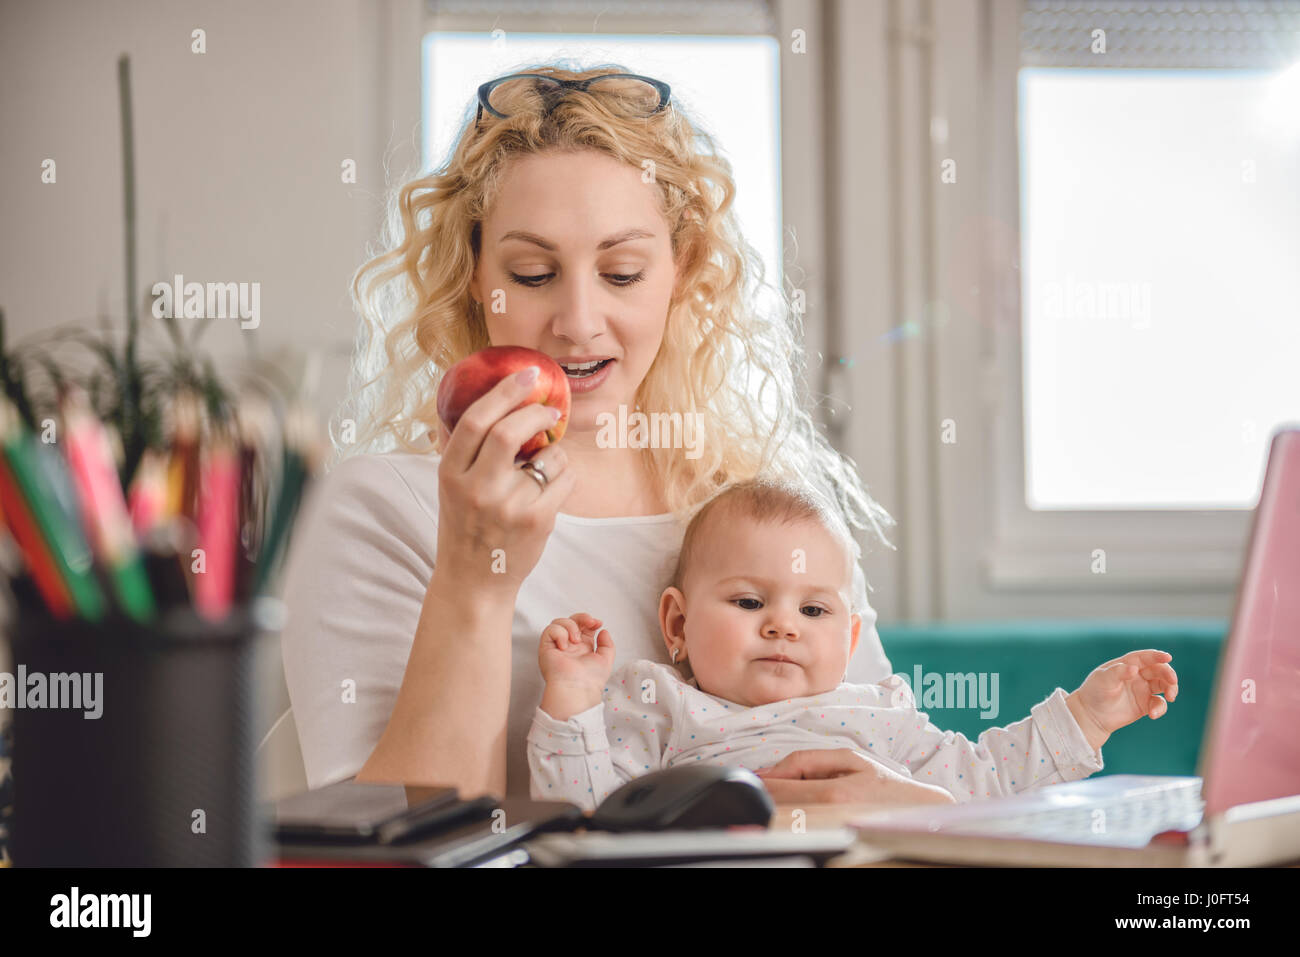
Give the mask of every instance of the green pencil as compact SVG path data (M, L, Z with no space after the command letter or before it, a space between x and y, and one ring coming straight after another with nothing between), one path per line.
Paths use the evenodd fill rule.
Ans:
M258 559L252 595L260 594L271 578L290 530L306 485L315 464L314 421L305 409L295 408L287 415L284 433L283 463L279 491L275 501L268 530Z
M48 545L59 575L63 578L77 610L83 618L96 622L102 619L106 611L106 601L94 573L91 549L74 518L66 512L44 482L35 437L25 428L10 403L0 404L0 444L21 493L26 500L38 529Z

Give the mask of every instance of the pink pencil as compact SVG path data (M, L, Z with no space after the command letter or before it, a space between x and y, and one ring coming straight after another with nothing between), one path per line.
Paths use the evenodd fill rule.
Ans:
M138 538L144 539L154 527L165 519L167 506L166 462L156 449L145 449L128 494L128 503L131 520Z
M228 439L223 438L214 443L203 469L202 494L199 501L198 529L200 546L203 550L203 569L194 575L195 606L199 614L210 620L221 620L228 612L232 602L238 530L240 463L235 447Z

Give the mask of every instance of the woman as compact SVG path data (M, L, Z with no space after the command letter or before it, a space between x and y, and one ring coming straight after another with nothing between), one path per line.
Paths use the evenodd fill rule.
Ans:
M806 477L822 487L859 529L892 521L864 490L850 463L828 446L795 396L801 354L793 321L757 315L747 297L763 267L736 230L730 165L672 103L668 86L612 67L577 72L542 65L480 94L478 118L466 127L443 170L404 185L397 197L393 248L359 270L352 291L368 325L354 374L359 434L343 419L342 460L321 483L296 534L284 585L289 617L282 639L285 672L311 787L346 778L454 785L464 794L528 794L525 736L543 687L537 661L538 635L553 618L587 608L602 618L617 644L618 659L664 659L656 609L691 512L722 485L762 474ZM512 412L532 388L510 375L471 406L449 436L433 403L440 374L456 361L488 345L528 346L571 366L572 411L563 440L534 455L526 472L513 464L515 450L554 422L549 409L535 403ZM810 751L786 757L767 782L776 800L934 800L936 789L893 775L850 751ZM705 439L691 449L611 441L601 413L617 418L623 412L701 414ZM862 637L849 680L875 682L889 673L859 565L856 584Z

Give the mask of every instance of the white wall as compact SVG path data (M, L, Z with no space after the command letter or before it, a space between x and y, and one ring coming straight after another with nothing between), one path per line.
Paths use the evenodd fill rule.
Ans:
M0 166L5 225L0 237L0 301L14 339L41 332L55 324L104 314L120 322L124 309L123 194L116 60L122 51L130 55L136 149L138 294L180 272L187 280L261 283L261 325L256 330L218 321L203 342L232 371L240 357L320 348L326 357L316 402L323 413L341 396L354 323L347 285L377 227L383 178L381 155L388 138L381 129L378 26L394 5L354 0L195 2L191 0L44 0L38 3L6 3L0 13L0 111L4 128ZM40 165L48 157L57 163L57 183L42 184ZM357 184L340 182L343 159L357 160ZM206 53L191 53L191 31L206 31ZM418 57L418 30L410 40Z

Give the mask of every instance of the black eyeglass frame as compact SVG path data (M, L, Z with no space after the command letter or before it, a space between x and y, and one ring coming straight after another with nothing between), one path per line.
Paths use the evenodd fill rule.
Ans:
M550 83L566 93L571 89L577 89L587 93L591 84L604 79L617 78L633 79L645 82L658 91L660 99L656 108L645 115L652 116L666 108L670 101L671 89L667 83L646 76L620 73L616 74L603 74L580 80L561 79L545 74L519 73L496 78L479 86L477 92L479 104L476 116L476 132L481 128L480 123L484 110L499 118L506 119L507 115L501 113L492 107L489 101L492 90L500 84L509 80L524 78L536 78ZM547 114L553 108L554 104L547 108Z

